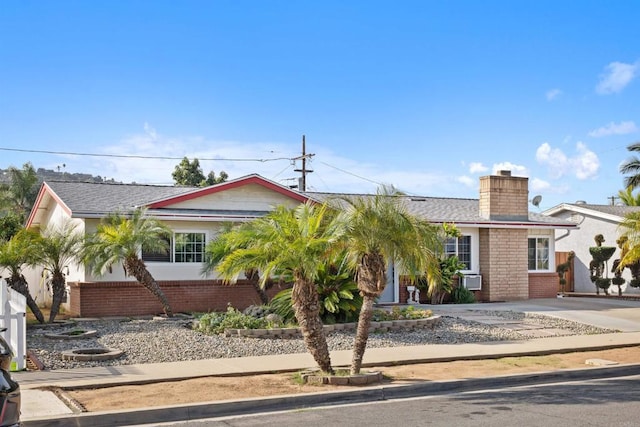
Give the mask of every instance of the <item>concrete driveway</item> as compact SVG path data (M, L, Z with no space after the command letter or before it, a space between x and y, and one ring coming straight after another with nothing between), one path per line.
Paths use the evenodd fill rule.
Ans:
M523 301L490 303L427 305L422 307L430 309L436 314L463 317L465 313L481 310L492 311L512 311L528 313L537 313L605 328L617 330L624 332L640 332L640 301L632 300L623 300L608 298L564 297L565 298L533 299Z

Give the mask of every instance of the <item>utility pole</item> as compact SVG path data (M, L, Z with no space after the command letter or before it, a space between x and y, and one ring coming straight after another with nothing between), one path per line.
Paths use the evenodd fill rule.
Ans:
M316 154L306 154L306 148L305 135L302 135L302 155L292 160L301 160L302 164L301 169L294 169L295 172L301 172L300 188L298 189L301 191L306 191L306 175L313 172L313 170L307 169L306 163L307 159L312 157Z

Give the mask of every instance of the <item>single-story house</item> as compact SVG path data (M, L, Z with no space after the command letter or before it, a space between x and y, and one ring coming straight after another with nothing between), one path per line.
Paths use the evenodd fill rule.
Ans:
M166 223L174 232L173 240L190 241L190 253L179 253L175 245L166 257L143 257L151 273L159 282L175 312L222 310L229 304L241 308L260 301L251 285L240 281L236 286L225 286L213 272L202 277L201 264L205 244L218 234L223 223L246 221L262 216L278 205L294 206L307 200L321 201L332 195L327 193L299 192L254 174L204 188L126 184L62 182L44 182L27 222L27 227L44 229L48 226L69 219L77 224L78 230L87 234L95 231L100 220L110 213L125 212L143 206L150 214ZM578 227L573 222L528 212L528 178L511 176L508 170L496 175L480 177L480 199L466 199L406 196L405 201L412 212L434 223L455 223L462 233L462 237L448 241L446 247L447 253L456 254L466 265L464 284L475 291L479 299L485 301L502 301L555 296L558 290L558 278L555 271L554 238L557 229L572 230ZM125 277L122 268L116 268L102 277L93 276L81 265L71 265L67 275L68 295L67 311L78 316L95 316L149 314L162 312L159 303L131 278ZM399 272L391 265L387 290L380 302L399 303L408 301L406 287Z
M627 213L640 211L640 207L630 206L590 204L583 201L578 201L574 203L564 203L551 208L541 213L550 217L575 223L579 227L576 229L556 230L555 241L556 252L574 252L575 256L573 264L573 289L568 290L583 293L595 293L596 287L590 279L590 271L589 267L592 257L589 251L589 247L596 246L595 236L601 234L605 240L601 245L617 247L616 242L623 231L619 226ZM640 290L628 286L631 275L628 269L624 269L622 277L628 282L622 285L623 294L639 294ZM607 271L608 277L614 277L611 271L613 261L620 258L620 248L617 248L608 265ZM612 284L610 293L617 294L618 288Z

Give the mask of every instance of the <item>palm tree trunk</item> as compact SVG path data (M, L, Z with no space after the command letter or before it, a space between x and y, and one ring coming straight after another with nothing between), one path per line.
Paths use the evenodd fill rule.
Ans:
M267 294L265 290L268 287L265 283L265 288L261 287L259 281L260 283L259 271L256 269L249 269L245 271L245 277L251 284L254 288L260 299L262 304L266 305L270 302Z
M357 279L358 287L363 298L363 302L359 317L354 345L351 368L350 370L352 375L359 374L361 369L364 355L368 338L372 315L374 302L382 293L386 285L386 265L384 257L379 253L371 253L363 256L357 270Z
M65 285L65 276L60 272L54 272L50 282L52 290L53 295L52 300L52 304L49 317L49 323L53 322L58 314L62 303L65 297L66 292Z
M295 311L295 315L303 335L304 341L307 348L322 371L332 374L334 373L331 364L330 356L321 318L319 314L320 311L318 293L314 283L310 283L303 279L298 278L294 284L292 292L292 304Z
M146 267L143 261L136 257L126 258L124 264L127 274L133 276L141 284L155 297L159 300L167 317L173 317L173 312L167 298L157 282L149 272Z
M373 305L376 299L370 295L363 295L363 302L359 316L354 344L351 368L349 372L353 375L359 374L362 366L363 359L367 344L373 311Z
M44 323L45 321L44 317L41 311L36 302L31 295L29 291L28 285L23 275L16 275L18 276L13 276L8 279L8 285L13 289L22 295L25 296L27 305L39 323Z

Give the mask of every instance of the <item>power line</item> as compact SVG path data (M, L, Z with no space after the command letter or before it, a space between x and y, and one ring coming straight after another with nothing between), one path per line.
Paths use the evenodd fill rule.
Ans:
M329 167L347 174L352 176L369 182L378 185L383 185L382 183L366 178L338 167L334 166L322 161L319 162Z
M162 156L125 155L109 154L82 153L78 152L49 151L47 150L34 150L10 148L0 147L0 151L6 151L32 153L63 155L98 157L121 158L149 159L162 160L182 160L185 156L180 157ZM242 162L259 162L263 163L265 162L285 160L293 160L292 158L282 157L277 158L268 158L264 159L246 158L197 158L202 161L219 161Z

